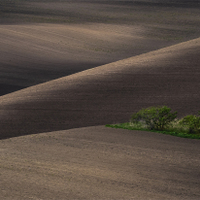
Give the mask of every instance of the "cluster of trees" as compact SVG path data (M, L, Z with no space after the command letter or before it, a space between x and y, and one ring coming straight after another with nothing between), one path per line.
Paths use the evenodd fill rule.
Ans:
M192 134L200 134L200 110L197 115L188 115L184 117L181 119L177 119L177 112L172 112L170 107L164 106L158 106L156 107L151 107L144 109L142 109L138 112L133 114L131 118L131 123L136 124L151 130L168 130L177 129Z

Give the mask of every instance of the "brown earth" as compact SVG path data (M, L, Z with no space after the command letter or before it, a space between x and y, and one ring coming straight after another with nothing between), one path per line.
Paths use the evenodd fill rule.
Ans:
M153 50L169 44L169 42L156 40L145 36L147 30L143 27L137 26L117 25L95 24L62 25L50 24L27 24L25 25L0 25L0 72L0 95L4 94L26 87L34 85L81 71L128 57Z
M179 112L179 117L188 114L196 114L199 108L200 96L200 69L199 65L200 61L200 39L196 39L190 41L144 54L91 69L68 76L52 81L34 86L9 94L0 97L0 119L1 132L0 137L4 138L35 133L39 133L72 128L99 125L111 123L125 122L129 120L132 113L144 107L155 105L166 105Z
M181 1L177 0L169 1L135 0L131 1L105 0L82 1L56 0L10 0L0 2L0 96L0 114L0 199L112 199L200 199L199 184L200 149L199 140L184 139L155 133L106 128L100 125L129 121L131 114L141 108L156 105L167 105L178 112L179 117L189 114L196 114L200 107L200 54L200 6L199 1Z
M180 138L162 134L118 129L107 128L103 126L81 128L55 132L25 136L0 141L0 175L1 179L0 184L1 191L0 198L5 200L16 199L22 200L29 199L103 199L132 199L143 200L145 199L196 200L200 199L200 193L199 189L200 179L199 167L200 165L200 141L196 140Z
M155 1L145 0L135 1L101 0L83 1L78 0L74 1L66 0L42 0L38 1L32 0L11 0L0 2L0 96L17 90L71 74L104 64L137 55L199 37L200 29L200 6L197 0L189 1Z

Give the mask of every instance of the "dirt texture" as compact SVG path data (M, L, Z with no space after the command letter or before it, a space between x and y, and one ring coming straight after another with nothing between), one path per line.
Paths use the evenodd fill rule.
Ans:
M170 43L166 41L157 42L155 39L146 37L145 34L147 30L143 27L137 26L117 25L95 24L62 25L50 24L28 24L24 25L0 25L0 72L0 95L12 92L16 90L61 77L62 77L97 66L153 50L165 46Z
M195 200L200 199L200 144L199 140L186 139L155 133L106 128L104 124L128 122L133 112L149 106L166 105L178 112L178 117L190 114L196 114L200 107L200 4L198 0L162 0L75 0L14 0L0 1L0 200L47 199L129 199L142 200L146 199Z
M78 0L74 1L66 0L42 0L38 1L32 0L11 0L7 1L0 1L0 96L24 88L68 75L115 61L137 55L199 37L200 35L200 6L198 1L149 1L144 0L136 1L101 0L84 1Z
M0 175L1 179L0 186L1 190L0 195L0 199L21 199L81 199L136 199L141 200L145 199L196 200L200 198L200 193L199 189L200 179L199 169L200 163L200 140L184 139L162 134L118 129L107 128L103 126L82 128L20 137L0 141Z
M199 108L200 96L200 65L200 58L199 54L200 50L200 39L197 39L137 56L91 69L42 84L41 84L0 97L0 123L1 129L0 138L4 138L35 133L39 133L72 128L99 125L110 123L128 122L133 112L137 111L144 107L159 105L166 105L177 111L179 117L188 114L196 114Z

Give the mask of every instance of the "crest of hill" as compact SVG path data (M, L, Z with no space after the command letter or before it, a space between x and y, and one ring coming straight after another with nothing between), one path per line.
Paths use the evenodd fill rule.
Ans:
M193 40L169 47L147 53L101 66L58 79L31 87L9 94L0 97L0 123L1 129L0 138L5 138L36 133L39 133L78 127L91 126L110 123L128 122L132 113L144 107L156 105L167 105L178 112L180 116L197 112L200 108L200 65L200 38Z

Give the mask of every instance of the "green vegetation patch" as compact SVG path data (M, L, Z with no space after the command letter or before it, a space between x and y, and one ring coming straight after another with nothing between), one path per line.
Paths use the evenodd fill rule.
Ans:
M170 108L166 106L158 106L156 107L151 107L144 109L142 109L138 112L133 114L131 118L130 122L117 124L107 124L106 127L117 128L119 128L131 130L137 130L144 131L161 133L180 137L194 139L200 139L200 112L196 115L190 115L186 116L181 119L177 119L177 112L171 112L171 108Z

